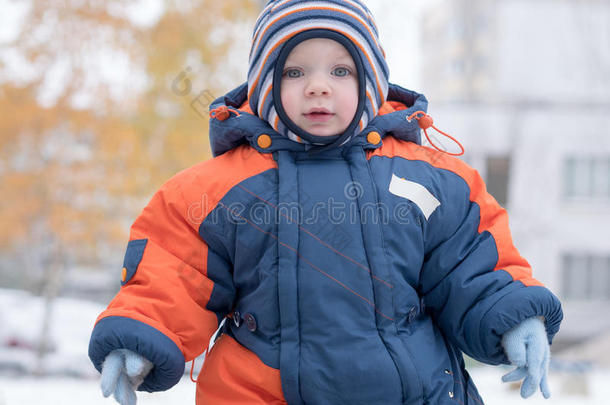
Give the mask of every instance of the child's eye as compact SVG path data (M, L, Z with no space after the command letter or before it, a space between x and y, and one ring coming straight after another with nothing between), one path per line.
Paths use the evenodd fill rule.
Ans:
M284 71L283 75L289 78L297 78L301 77L303 73L300 70L296 69L286 69L288 70Z
M348 76L351 72L348 68L342 67L338 67L333 70L333 75L340 77Z

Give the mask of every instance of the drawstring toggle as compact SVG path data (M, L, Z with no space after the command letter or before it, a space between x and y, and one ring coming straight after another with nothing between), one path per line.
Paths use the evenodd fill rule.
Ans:
M426 137L431 146L440 151L448 154L454 156L459 156L463 155L465 151L463 146L454 138L448 134L440 130L435 126L432 117L423 111L417 111L407 117L407 121L411 122L414 117L418 122L419 127L423 130ZM445 136L450 139L458 145L462 152L456 153L452 153L445 150L439 148L430 138L426 130L431 127L441 134Z
M236 110L228 107L224 105L219 107L215 108L210 111L210 118L215 118L221 121L223 121L229 118L232 112L236 114L237 117L241 114Z

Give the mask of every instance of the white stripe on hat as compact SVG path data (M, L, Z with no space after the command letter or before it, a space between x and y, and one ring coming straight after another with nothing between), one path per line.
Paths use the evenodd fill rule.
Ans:
M273 69L267 75L263 84L260 88L262 89L259 94L259 98L257 106L257 113L260 117L264 116L264 107L265 107L264 103L266 95L269 94L272 98L271 90L273 83Z

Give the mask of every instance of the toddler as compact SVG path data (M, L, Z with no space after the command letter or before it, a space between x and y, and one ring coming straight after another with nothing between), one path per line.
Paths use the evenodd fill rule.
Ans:
M136 403L135 390L160 391L172 387L183 376L185 364L204 352L212 335L222 323L218 339L210 350L197 379L196 404L483 404L464 366L462 352L487 364L513 364L517 368L502 379L508 381L523 380L521 394L526 398L539 389L548 398L547 373L550 343L562 319L561 303L533 276L529 265L512 244L506 211L490 196L476 171L448 154L420 145L420 124L425 127L427 101L423 95L388 83L389 72L372 15L360 0L305 1L269 0L254 28L247 82L211 104L210 137L214 158L183 171L164 184L133 224L124 262L120 291L96 321L89 347L90 358L102 375L102 391L124 405Z

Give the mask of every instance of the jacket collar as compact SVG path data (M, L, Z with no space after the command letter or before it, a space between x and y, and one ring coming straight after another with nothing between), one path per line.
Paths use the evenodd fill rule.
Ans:
M247 82L221 97L217 98L210 106L211 111L224 106L229 108L232 112L226 118L219 115L210 118L209 135L213 156L218 156L244 143L248 143L264 154L280 150L305 151L311 146L295 142L278 133L266 122L242 108L247 100ZM341 148L356 145L362 145L366 149L374 149L382 146L382 141L374 145L367 141L367 135L372 132L377 132L383 138L390 135L403 140L421 144L420 128L416 120L408 121L407 117L417 111L427 111L428 102L424 95L403 88L397 85L389 84L388 100L381 109L385 114L377 116L369 122L368 126ZM261 135L268 135L270 142L261 142Z

